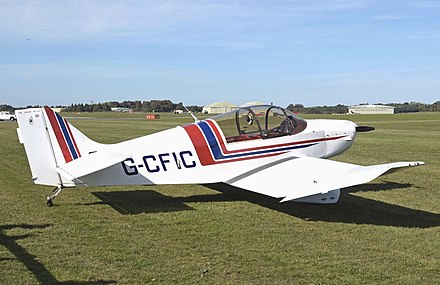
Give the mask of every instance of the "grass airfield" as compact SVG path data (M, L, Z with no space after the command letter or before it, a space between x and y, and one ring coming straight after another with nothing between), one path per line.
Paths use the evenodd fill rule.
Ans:
M440 284L440 113L418 114L339 116L304 116L308 119L315 118L349 119L361 125L376 126L376 131L359 134L352 148L332 159L365 165L398 161L425 160L426 165L394 173L379 178L368 184L343 189L340 202L335 205L312 205L292 203L279 204L278 200L219 184L203 185L134 186L118 187L86 187L64 190L55 200L55 207L47 208L45 198L53 189L33 184L24 149L18 142L15 123L0 122L2 145L0 149L0 284ZM88 114L63 114L74 125L91 138L103 143L113 143L155 132L193 121L189 116L162 114L160 120L146 121L143 114L92 113ZM295 186L293 169L287 185Z

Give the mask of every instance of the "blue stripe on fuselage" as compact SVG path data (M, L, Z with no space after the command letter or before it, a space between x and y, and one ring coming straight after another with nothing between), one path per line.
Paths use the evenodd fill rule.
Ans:
M215 159L224 159L225 157L222 153L220 149L220 147L216 138L210 127L206 122L203 121L198 123L198 124L201 128L205 136L208 141L208 143L213 154Z
M203 121L198 123L207 140L213 155L216 160L235 158L239 158L239 157L255 155L266 154L274 152L289 151L289 150L305 148L313 146L319 143L313 143L304 145L294 146L289 146L281 148L275 148L257 151L243 153L239 154L225 155L222 153L218 142L213 132L208 123Z

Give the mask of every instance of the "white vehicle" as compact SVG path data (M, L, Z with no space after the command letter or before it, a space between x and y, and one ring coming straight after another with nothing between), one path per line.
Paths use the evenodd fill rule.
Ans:
M2 121L6 120L15 121L17 120L15 115L10 112L6 111L1 111L0 114L0 120Z
M280 202L291 201L325 204L332 204L338 202L340 189L369 182L391 170L421 165L425 162L399 162L367 166L344 163L326 159L347 150L353 143L357 133L371 131L374 127L360 126L345 120L305 120L280 107L260 105L242 108L201 121L196 118L194 123L111 145L98 144L90 139L48 107L20 110L16 111L19 126L18 133L20 142L24 143L34 183L55 186L56 190L47 199L47 205L53 205L52 200L64 187L85 186L181 184L225 183L233 186L280 199Z

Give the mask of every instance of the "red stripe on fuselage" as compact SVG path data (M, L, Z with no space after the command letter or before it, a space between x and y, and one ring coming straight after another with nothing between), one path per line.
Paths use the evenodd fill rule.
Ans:
M268 149L273 148L283 147L297 145L301 144L321 142L339 139L344 137L345 136L340 136L329 138L323 138L308 140L292 142L274 145L270 145L251 148L235 150L229 150L226 148L224 140L217 126L213 121L208 119L207 121L213 131L222 150L223 154L232 154L236 153L252 151Z
M49 108L49 107L45 106L44 108L57 140L63 155L66 163L72 161L73 159L63 135L57 120L55 116L54 111Z
M202 165L210 165L215 163L213 159L213 157L209 149L206 141L201 131L197 125L195 124L184 125L183 127L189 136L196 151L200 161Z
M232 159L221 160L217 161L213 159L213 154L212 154L207 141L200 128L197 124L191 124L183 126L190 138L194 146L200 161L202 165L208 165L240 161L259 158L270 157L287 153L287 151L280 152L276 152L276 148L312 143L322 142L340 139L345 136L340 136L328 138L323 137L323 138L308 140L292 142L274 145L270 145L251 148L235 150L227 150L224 139L220 132L221 132L214 121L208 119L207 122L213 131L222 150L223 154L230 154L269 149L274 149L274 153L262 155L249 156L247 157Z
M275 153L267 154L263 155L251 156L240 158L225 160L215 161L211 152L208 146L208 144L202 132L199 127L195 124L191 124L183 126L183 127L189 136L197 153L197 154L202 165L207 166L205 165L210 165L224 163L241 161L259 158L269 157L279 155L286 153L286 151Z

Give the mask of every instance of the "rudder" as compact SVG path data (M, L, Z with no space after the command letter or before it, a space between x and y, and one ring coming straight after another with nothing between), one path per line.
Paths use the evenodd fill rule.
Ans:
M96 148L98 144L89 139L70 124L58 114L47 106L43 108L34 108L19 110L15 111L19 127L17 131L20 141L24 146L32 174L32 180L37 184L61 187L68 187L75 186L74 182L62 176L56 171L57 167L64 165L79 158L90 150Z

